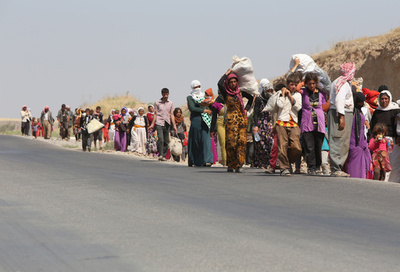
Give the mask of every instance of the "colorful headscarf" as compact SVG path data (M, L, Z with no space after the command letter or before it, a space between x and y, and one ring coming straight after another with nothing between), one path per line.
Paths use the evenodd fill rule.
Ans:
M341 87L347 82L351 81L354 77L355 75L356 67L354 63L345 63L340 66L340 71L342 75L342 76L339 77L335 85L336 94L340 91Z
M229 87L229 83L230 79L234 78L238 81L236 74L232 73L230 73L224 83L224 86L227 93L232 96L237 96L241 104L241 106L244 114L244 108L243 99L240 92L239 84L236 85L236 89L235 90L231 90Z
M127 107L122 107L121 112L120 110L120 115L123 116L130 114L128 112L128 111ZM125 115L122 115L122 111L124 108L126 112Z

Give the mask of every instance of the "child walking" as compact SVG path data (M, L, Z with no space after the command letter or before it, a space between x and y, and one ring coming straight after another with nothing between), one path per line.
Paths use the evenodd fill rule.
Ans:
M389 159L388 149L388 145L393 145L393 141L385 137L387 133L387 128L385 124L381 123L377 123L374 127L372 133L372 137L369 143L369 148L372 152L372 169L374 174L373 177L374 180L385 180L386 172L391 171L391 167Z

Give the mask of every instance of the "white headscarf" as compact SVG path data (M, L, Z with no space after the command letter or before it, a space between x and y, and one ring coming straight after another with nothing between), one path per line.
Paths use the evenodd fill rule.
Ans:
M266 90L273 89L273 86L268 79L264 78L262 80L261 78L260 85L260 86L262 90Z
M141 110L145 111L143 107L139 107L137 110L137 116L141 116L139 114L140 109ZM143 115L144 117L144 112Z
M395 109L399 109L400 107L396 102L392 102L392 97L391 93L387 90L382 90L378 97L378 105L377 110L386 111L387 111ZM389 103L387 107L383 108L381 106L380 101L382 94L387 94L385 95L389 96Z
M191 92L191 96L196 100L197 100L201 99L205 97L205 93L201 91L201 83L197 80L193 80L191 83L191 87L192 91ZM194 88L197 87L200 86L199 88Z

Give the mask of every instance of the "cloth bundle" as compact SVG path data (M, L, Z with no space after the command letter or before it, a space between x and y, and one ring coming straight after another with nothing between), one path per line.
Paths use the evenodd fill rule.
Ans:
M180 139L176 137L172 137L170 138L169 149L172 155L179 156L182 154L182 143Z
M104 124L99 121L96 119L92 119L87 126L87 130L89 134L93 133L98 131L104 127Z
M290 60L289 69L292 69L294 66L296 57L300 59L300 61L299 65L296 70L302 72L304 76L307 73L312 72L318 75L320 81L317 87L322 91L326 93L330 92L331 81L327 73L317 65L313 59L308 55L304 54L294 54Z
M256 79L254 75L254 71L251 60L250 59L246 57L240 58L235 55L233 58L232 70L236 75L238 78L239 87L241 90L251 94L258 94L258 84Z

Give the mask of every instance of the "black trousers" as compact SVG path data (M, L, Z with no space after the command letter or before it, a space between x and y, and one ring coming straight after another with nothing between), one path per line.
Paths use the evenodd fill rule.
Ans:
M165 126L156 125L157 137L157 146L160 157L161 156L165 158L167 151L169 143L170 125L167 123L165 123Z
M322 162L322 146L325 134L321 133L317 131L314 131L310 132L303 132L303 144L302 142L304 154L307 164L309 170L319 170Z

